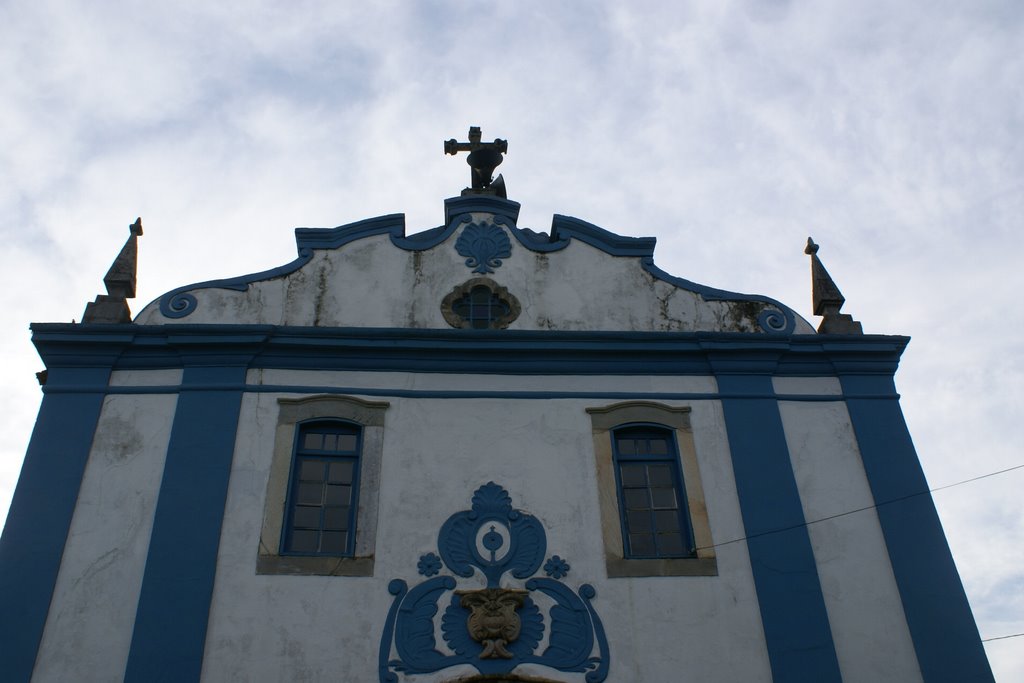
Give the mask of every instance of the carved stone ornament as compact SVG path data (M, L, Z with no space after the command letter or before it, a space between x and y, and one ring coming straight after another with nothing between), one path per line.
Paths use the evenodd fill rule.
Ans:
M386 620L379 653L379 683L397 683L401 672L404 681L464 664L474 667L480 675L462 681L548 681L523 675L513 671L521 664L537 665L563 672L582 672L587 683L603 683L609 673L609 650L602 624L592 604L597 592L590 584L581 585L577 592L558 579L535 576L545 561L546 533L538 518L513 508L508 492L491 481L474 492L471 509L455 513L443 525L438 536L438 553L450 575L434 576L410 588L404 579L392 579L387 590L395 597ZM458 589L458 578L479 580L481 574L486 587ZM438 624L445 643L439 646L435 635ZM521 588L508 585L516 579L525 580ZM548 646L539 650L546 630Z
M502 265L502 260L511 256L511 242L505 230L492 223L471 223L463 229L455 245L457 253L466 258L465 265L477 273L485 274L490 273Z
M521 621L516 610L523 606L526 590L495 588L486 588L473 591L456 591L455 594L460 596L461 607L471 610L467 620L467 625L470 636L485 647L478 658L499 658L510 659L515 656L504 647L518 638L521 628Z

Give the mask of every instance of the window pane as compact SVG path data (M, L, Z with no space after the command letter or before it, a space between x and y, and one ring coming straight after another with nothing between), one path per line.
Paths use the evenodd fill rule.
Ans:
M637 556L653 556L655 553L654 538L652 534L629 534L630 550L631 554Z
M343 531L324 531L320 551L326 553L340 553L346 551L347 539L347 533Z
M635 455L636 451L636 442L632 439L617 439L617 445L618 453L621 455Z
M620 465L620 474L623 487L631 487L646 486L645 466L641 465L628 464L630 465Z
M323 486L319 483L314 483L300 482L297 494L297 503L301 505L317 505L321 504L323 490Z
M293 516L293 526L298 528L315 529L319 528L320 524L320 517L321 507L316 507L299 506L295 508Z
M671 534L659 534L657 538L658 550L660 555L673 555L678 556L685 553L681 534L677 533Z
M668 452L668 445L666 440L661 439L650 440L650 453L653 455L666 455Z
M348 529L348 518L350 508L346 507L329 507L325 509L324 524L324 529L333 530L340 530L344 531Z
M325 434L323 438L323 449L325 450L332 451L336 449L337 435L335 434Z
M289 550L295 552L316 552L317 548L318 532L314 530L293 530L291 535Z
M343 485L328 485L325 500L326 505L348 505L350 501L351 486Z
M671 511L658 511L654 513L656 529L659 532L678 532L680 528L678 511L673 510Z
M650 502L647 488L639 488L637 489L626 489L623 491L626 509L646 509L650 508Z
M303 448L318 450L321 448L323 440L323 434L306 433L303 443Z
M667 465L652 465L648 466L648 474L650 478L650 482L652 486L665 487L673 487L674 483L671 473L671 466Z
M627 528L632 533L652 531L650 513L646 511L627 511Z
M357 436L354 434L339 434L337 437L337 442L336 449L341 452L352 452L356 450L357 444Z
M318 482L323 480L324 468L324 461L304 459L301 463L299 476L300 480L305 481Z
M654 509L657 508L666 509L664 508L674 509L678 507L677 504L675 490L671 488L655 488L651 490Z
M328 481L332 483L339 483L350 484L352 481L353 467L354 463L350 461L343 461L339 462L332 462L329 467L329 472Z

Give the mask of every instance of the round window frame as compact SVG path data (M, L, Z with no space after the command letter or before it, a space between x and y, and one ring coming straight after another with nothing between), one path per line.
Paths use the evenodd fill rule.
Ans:
M519 302L507 289L489 278L475 277L455 287L441 302L441 312L446 322L453 327L459 329L472 329L472 321L465 318L455 312L453 307L457 301L469 295L472 290L479 286L485 286L492 294L509 305L509 313L492 320L486 329L505 329L521 315L521 307Z

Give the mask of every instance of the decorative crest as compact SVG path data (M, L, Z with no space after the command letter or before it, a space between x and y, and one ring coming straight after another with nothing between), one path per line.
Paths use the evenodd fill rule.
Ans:
M837 334L863 334L862 326L860 322L853 319L851 315L839 313L846 300L817 256L819 245L814 242L812 238L808 237L805 253L811 256L812 293L814 315L822 316L822 320L818 328L818 333Z
M457 142L455 138L445 141L444 146L445 154L455 155L459 152L468 151L467 163L471 166L471 188L466 188L461 194L493 194L503 198L507 197L503 178L500 174L497 179L492 181L492 175L495 168L503 162L503 154L507 152L508 145L506 140L497 139L489 143L481 142L481 128L474 126L469 129L469 142Z
M465 265L477 273L485 274L490 273L502 265L502 259L511 257L511 241L503 229L492 223L472 223L464 228L455 245L457 253L466 258Z
M533 516L513 508L509 493L492 481L475 491L471 509L453 514L443 525L437 539L440 557L430 552L419 557L418 573L429 578L410 589L403 579L391 580L388 590L395 598L387 618L381 642L379 664L380 683L398 683L398 671L409 677L419 674L430 674L450 667L469 664L480 672L482 680L520 680L511 672L521 664L541 665L565 672L582 672L588 683L603 683L609 672L609 647L601 622L591 603L597 592L587 583L576 592L560 581L569 573L570 565L556 554L544 562L547 538L541 523ZM441 563L457 577L472 578L477 571L486 579L486 588L457 589L457 579L448 575L438 575ZM447 604L439 622L446 648L438 649L436 617L447 595ZM505 573L516 579L527 579L521 588L501 585ZM537 653L547 629L548 647ZM542 566L551 578L533 576Z

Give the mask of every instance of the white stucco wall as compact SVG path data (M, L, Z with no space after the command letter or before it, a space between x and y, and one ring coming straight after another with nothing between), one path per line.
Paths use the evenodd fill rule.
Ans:
M253 283L243 292L212 288L191 290L199 305L184 319L167 319L160 313L158 300L147 305L135 319L141 324L190 323L238 323L304 326L398 327L451 329L441 314L441 301L457 286L481 274L472 273L454 247L461 230L457 230L442 243L420 252L397 248L387 235L377 235L351 242L336 249L318 249L309 263L291 274ZM566 248L545 254L531 251L511 238L511 256L486 277L506 288L521 303L522 313L508 328L530 330L729 331L758 331L757 311L742 303L704 300L701 295L657 279L642 269L641 257L615 257L574 238ZM797 317L796 333L814 333L808 322ZM489 214L473 214L477 222L494 222Z
M805 517L810 523L808 528L841 672L845 681L908 683L922 680L879 521L856 442L845 403L780 401L780 411ZM825 377L796 383L776 383L776 391L788 390L792 393L827 393L836 381Z
M271 576L254 573L277 418L277 393L245 396L227 502L203 672L203 681L376 680L377 652L391 598L386 585L394 577L418 584L416 562L421 554L437 550L437 532L449 515L469 508L473 491L491 479L509 490L514 506L536 516L546 527L549 556L558 553L573 565L567 585L593 584L598 592L593 605L603 619L611 649L611 681L674 680L681 667L697 680L770 681L769 666L748 556L742 542L720 548L717 577L606 578L590 418L584 408L612 404L615 400L388 398L374 577ZM717 401L689 402L713 537L717 539L739 538L742 528L721 411ZM591 383L620 385L624 378L488 376L488 387L507 390L561 390ZM409 386L479 386L480 377L412 376L390 373L375 384L394 382ZM310 372L263 371L267 384L309 385ZM713 389L711 378L688 378L678 383L691 391ZM358 373L322 379L358 386ZM435 676L416 676L424 683L451 679L454 669ZM625 378L627 383L650 388L650 378ZM559 678L582 681L582 674L559 674Z
M105 400L79 494L36 663L32 681L62 683L69 681L121 681L132 637L133 626L176 401L177 395L110 395ZM133 379L141 385L167 379L135 371Z

